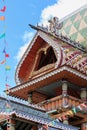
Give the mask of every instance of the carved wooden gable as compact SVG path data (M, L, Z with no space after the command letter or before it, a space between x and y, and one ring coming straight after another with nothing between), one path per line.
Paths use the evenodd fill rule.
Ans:
M18 83L22 83L26 81L28 81L33 78L40 76L48 72L52 69L59 65L59 64L62 64L62 62L60 63L61 55L60 42L57 41L59 40L55 40L50 36L49 36L43 32L38 31L37 33L28 47L24 55L19 63L19 64L16 71L16 82Z

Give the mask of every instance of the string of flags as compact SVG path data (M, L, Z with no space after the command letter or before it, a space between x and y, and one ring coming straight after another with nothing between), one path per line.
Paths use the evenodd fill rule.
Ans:
M74 107L70 110L69 110L66 112L64 112L66 113L58 117L58 120L62 122L64 120L68 117L74 117L72 116L76 115L77 112L82 112L83 114L87 113L87 105L84 103L79 104L78 106Z
M11 69L9 64L8 63L9 58L10 56L8 52L7 54L8 50L7 52L8 47L7 49L8 45L7 47L6 36L6 30L5 21L6 17L5 19L5 14L4 14L6 11L6 6L4 2L4 0L3 1L3 5L5 5L1 8L0 9L0 23L2 21L4 26L3 29L2 33L0 35L0 40L3 40L4 46L2 52L4 59L3 58L0 62L0 65L4 65L5 67L5 85L4 83L6 90L7 102L5 106L6 110L6 112L10 112L11 108L10 103L8 101L8 97L10 85L9 86L8 79L9 79L8 76L9 78L8 73L10 70ZM7 130L9 130L7 123L6 124ZM8 118L7 121L10 117L9 116L5 118Z
M6 32L5 19L6 21L5 13L7 8L5 4L5 0L2 0L3 5L4 6L0 8L0 22L3 22L3 26L4 25L2 33L0 31L0 40L3 41L4 44L3 45L2 53L4 58L4 60L3 58L0 62L0 65L4 65L5 75L5 85L4 83L6 90L6 95L7 101L5 105L6 112L9 113L11 111L11 107L9 99L8 100L9 88L11 87L8 82L9 80L8 81L9 77L8 74L11 69L10 64L9 66L8 62L10 55L10 54L6 52L8 52L7 48L8 50L8 45L6 39ZM6 120L7 118L6 125L7 130L9 130L8 123L7 122L9 118L10 120L10 116L8 115L6 115Z
M52 121L47 124L43 124L39 129L39 130L43 130L41 129L45 130L49 130L49 127L54 127L57 120L57 122L62 122L67 119L68 116L73 117L76 113L80 111L85 112L87 113L87 105L84 103L82 103L77 106L72 108L71 110L67 111L65 115L62 115L56 119Z
M5 65L5 84L6 90L7 92L9 87L7 88L8 80L7 76L8 78L8 72L11 68L10 69L10 65L6 64L8 63L8 59L10 56L7 52L7 48L6 35L5 22L4 22L6 18L5 17L5 13L7 8L5 4L5 0L2 0L3 4L3 7L0 8L0 21L3 21L3 26L4 24L3 31L0 35L0 40L3 40L4 43L4 47L2 53L3 53L4 59L3 59L0 61L0 65ZM8 92L5 93L8 94ZM11 85L8 85L8 87L9 86Z

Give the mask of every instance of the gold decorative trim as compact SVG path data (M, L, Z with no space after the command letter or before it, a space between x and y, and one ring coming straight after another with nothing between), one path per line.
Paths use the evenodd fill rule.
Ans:
M43 75L44 72L48 73L46 72L48 71L55 67L55 63L53 63L48 65L47 65L36 71L33 71L32 76L33 78L35 75L35 78L37 74L38 76L38 77L42 75Z

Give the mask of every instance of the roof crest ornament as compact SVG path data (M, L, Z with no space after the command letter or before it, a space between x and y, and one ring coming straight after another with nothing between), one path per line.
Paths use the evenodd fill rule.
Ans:
M36 26L32 26L34 25L29 24L30 27L36 30L40 30L44 31L48 33L50 33L56 36L59 34L59 30L63 27L63 22L61 22L60 24L59 19L58 17L53 17L49 20L48 21L49 25L45 26L43 24L41 25L36 24L38 25Z
M50 23L48 29L50 30L48 31L56 35L60 32L59 31L63 26L63 22L61 22L60 24L59 19L58 17L54 17L49 20L47 21Z
M37 26L32 26L34 25L29 24L30 27L38 31L39 30L48 34L50 34L57 38L58 38L64 42L65 42L74 47L79 49L80 50L84 52L87 52L87 49L78 42L80 41L77 42L73 40L72 39L67 37L68 36L63 36L62 33L60 35L59 30L62 29L63 25L63 22L60 23L59 18L58 17L54 17L52 18L49 20L48 19L49 25L47 26L43 26L43 23L41 26L37 24Z

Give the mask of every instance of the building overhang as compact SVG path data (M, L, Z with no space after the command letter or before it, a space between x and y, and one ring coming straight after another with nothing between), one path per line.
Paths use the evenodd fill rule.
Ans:
M31 79L31 80L24 83L16 86L10 89L9 94L10 95L21 98L27 100L28 98L28 94L37 89L42 88L45 86L54 82L57 81L64 79L65 79L70 82L79 86L80 87L84 87L82 88L86 87L87 83L87 77L86 75L81 73L78 71L73 69L68 66L63 66L59 68L56 68L50 72L43 75L39 77L37 77L33 79Z
M28 104L23 103L23 99L21 104L21 100L19 100L19 103L11 99L8 103L7 100L5 98L1 97L0 98L0 103L2 106L2 108L0 108L0 118L1 116L3 120L0 120L0 123L9 119L13 119L12 118L17 121L19 121L16 127L17 128L20 130L18 126L18 124L21 124L22 127L24 125L20 123L24 123L23 122L30 124L29 123L31 124L32 122L34 123L41 124L45 124L50 126L48 127L52 127L56 129L57 127L57 129L66 130L64 129L69 130L67 129L74 130L78 130L78 128L73 126L63 124L59 122L55 122L55 124L54 125L50 125L50 121L51 122L54 120L51 117L50 118L46 112L39 109L36 109L35 106L37 105L32 105L28 103ZM7 108L6 104L7 102L9 106L10 104L10 108L8 112L7 109L5 108ZM38 105L37 107L39 108Z

